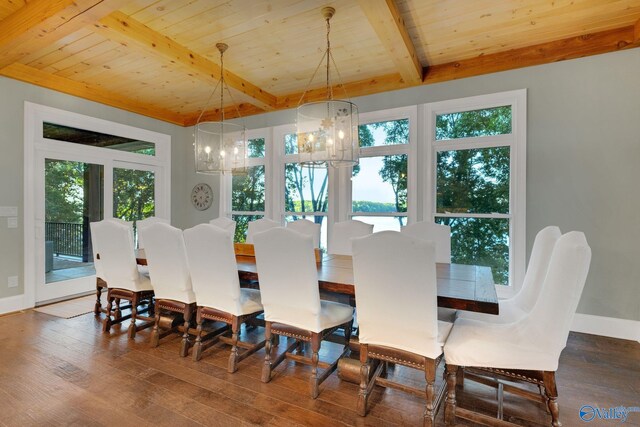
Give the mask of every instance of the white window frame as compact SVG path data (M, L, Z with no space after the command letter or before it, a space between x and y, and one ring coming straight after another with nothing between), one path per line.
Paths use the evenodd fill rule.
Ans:
M64 160L82 161L104 165L104 194L112 194L113 178L112 171L114 167L153 171L155 175L155 215L170 220L171 210L171 136L152 131L25 101L24 106L24 237L24 306L33 307L37 300L45 300L47 294L39 284L44 275L43 265L44 255L44 245L36 245L36 238L41 239L44 232L44 216L41 210L41 202L44 198L41 184L38 192L37 181L44 164L44 158L49 157ZM108 148L89 146L44 138L43 133L43 126L45 122L117 136L151 142L155 143L155 156L120 151ZM113 200L105 196L103 218L113 218ZM68 289L81 288L70 279Z
M328 208L327 212L289 212L285 211L285 180L286 180L285 167L286 163L298 162L298 154L285 155L285 136L289 134L296 134L296 127L294 124L280 125L273 128L274 166L274 206L273 219L285 224L285 217L291 215L322 216L326 217L327 225L327 241L329 235L336 209L337 195L335 191L336 187L337 168L327 167L328 179L327 185L328 203Z
M234 215L252 216L256 215L265 218L271 218L272 202L273 198L272 193L273 189L272 180L273 169L272 162L273 153L272 134L272 128L262 128L246 130L246 138L247 142L254 139L264 139L265 143L265 156L260 158L247 158L246 163L247 167L260 166L265 166L265 211L236 211L232 209L232 173L224 174L220 182L220 187L221 199L219 215L230 218Z
M423 166L425 170L423 194L423 206L424 220L434 221L436 217L510 218L509 257L509 285L496 285L499 298L509 298L519 291L524 277L526 252L526 89L518 90L425 104L424 106L425 140L426 147L423 153ZM441 151L496 147L510 146L510 187L509 214L444 214L436 212L436 152ZM512 133L507 135L484 136L435 141L436 118L438 115L498 107L510 105L512 109Z
M408 155L407 174L407 212L352 212L352 168L346 168L340 175L340 188L344 190L340 196L339 205L340 212L339 214L340 220L347 220L357 216L406 217L408 223L415 221L417 213L417 199L416 195L417 179L417 106L410 106L360 114L360 126L376 123L405 119L409 119L409 140L407 144L394 144L360 148L360 158L377 157L388 155L400 155L404 154Z

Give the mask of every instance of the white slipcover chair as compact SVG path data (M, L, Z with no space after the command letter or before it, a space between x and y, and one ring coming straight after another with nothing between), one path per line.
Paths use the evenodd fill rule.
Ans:
M437 321L437 288L434 243L392 231L382 231L369 236L353 239L353 270L358 314L361 363L361 383L358 402L359 413L365 416L367 409L367 400L372 389L371 382L376 382L382 367L370 378L369 372L369 359L391 360L402 365L424 370L427 381L427 408L424 415L426 425L432 425L439 402L436 398L435 387L436 367L442 354L443 346L453 324ZM385 380L386 386L405 388Z
M299 220L288 222L286 223L286 227L291 230L293 230L305 235L313 236L313 241L314 247L318 248L320 245L320 241L321 225L311 221L304 219L299 219Z
M246 243L254 243L254 238L255 234L264 231L277 227L281 227L281 224L275 221L265 218L255 220L248 223L248 226L246 239Z
M236 225L236 221L233 220L226 217L221 216L221 217L216 218L209 221L209 224L218 227L222 229L232 231L230 232L235 233Z
M192 286L182 230L160 221L155 222L141 228L139 232L145 242L145 253L156 300L156 313L154 325L151 337L151 345L155 347L159 344L159 339L174 331L173 329L160 332L160 317L162 312L179 313L183 319L181 348L179 354L185 358L191 345L188 330L196 311L196 298Z
M271 372L290 352L294 348L302 345L302 341L311 342L312 358L306 361L312 365L311 383L311 396L315 399L319 392L319 385L336 368L338 359L334 362L319 376L317 370L319 360L318 355L322 339L339 327L345 328L346 344L341 356L347 353L353 317L353 308L348 305L320 300L318 278L312 237L281 227L277 227L255 235L254 240L257 269L265 315L266 355L262 377L263 383L271 380ZM295 338L295 342L280 356L273 362L271 358L272 334L281 335Z
M239 361L264 346L264 341L257 345L246 345L239 341L240 326L246 321L260 314L263 309L260 299L260 291L253 289L241 289L240 286L233 243L235 234L230 230L225 230L210 224L201 224L184 231L186 245L192 280L198 303L198 329L194 351L194 360L199 360L203 349L202 334L202 325L204 320L223 321L231 326L232 332L230 343L232 347L228 367L228 372L235 372ZM238 354L238 345L246 349L242 354Z
M373 233L373 225L356 220L346 220L348 221L338 222L333 225L328 244L329 247L328 252L335 255L352 255L351 238L362 237Z
M559 228L555 226L548 226L537 233L521 289L516 295L510 298L499 301L499 316L476 312L458 311L458 318L472 319L495 323L511 323L517 321L531 311L539 297L548 269L553 249L557 241L561 237L561 232Z
M566 344L570 328L588 273L592 253L582 232L569 232L558 239L553 249L549 266L539 298L530 312L514 323L496 324L468 319L457 319L444 349L447 366L448 391L446 416L449 422L455 421L455 393L456 373L459 366L476 368L494 375L508 375L513 370L520 370L519 374L511 377L544 386L548 407L552 417L552 425L560 425L559 419L555 378L560 355ZM459 409L465 413L469 410Z
M421 221L401 227L401 232L413 237L435 242L436 251L435 262L451 264L451 230L449 226L426 221ZM458 311L449 308L438 307L438 317L439 321L454 322Z
M147 227L156 223L160 223L169 224L170 222L168 219L152 216L136 222L136 226L138 237L138 249L144 249L143 239L141 235L141 230Z
M426 221L421 221L401 227L401 232L413 237L435 242L435 248L436 252L435 259L435 263L451 263L451 229L449 226Z
M148 277L140 272L137 265L134 249L133 238L131 227L118 221L108 220L98 222L92 222L90 226L95 257L99 262L100 273L106 282L108 290L106 316L103 322L103 331L108 333L113 323L119 323L130 316L120 316L119 306L112 314L112 307L114 300L124 299L131 302L131 322L128 332L129 338L133 339L137 331L151 325L149 323L137 328L135 320L139 319L151 322L150 318L138 314L137 306L144 300L151 302L153 295L153 288Z

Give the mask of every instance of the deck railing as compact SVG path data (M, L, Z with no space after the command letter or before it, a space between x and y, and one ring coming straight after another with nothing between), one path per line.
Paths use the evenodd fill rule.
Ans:
M57 255L64 255L78 257L83 257L83 223L73 223L45 222L45 240L53 242L53 252Z

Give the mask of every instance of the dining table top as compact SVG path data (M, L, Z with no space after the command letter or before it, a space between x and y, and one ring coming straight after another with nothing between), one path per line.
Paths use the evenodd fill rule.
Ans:
M458 264L436 263L438 307L479 312L497 315L499 311L497 294L490 267ZM351 297L355 297L352 256L324 254L321 262L317 263L319 287L323 291L347 295ZM254 256L236 255L239 275L242 280L260 281Z

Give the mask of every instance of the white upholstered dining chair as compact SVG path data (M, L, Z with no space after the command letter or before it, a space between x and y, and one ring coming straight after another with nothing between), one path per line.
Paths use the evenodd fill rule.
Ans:
M153 288L148 277L140 272L137 265L134 249L133 237L130 226L116 221L103 220L99 222L92 222L90 226L96 259L100 264L99 268L107 287L107 299L106 316L103 322L103 332L109 332L112 325L130 318L131 322L128 331L129 339L135 338L136 332L152 325L152 318L142 315L147 310L153 310ZM119 303L120 299L131 302L131 314L126 316L121 315ZM138 311L138 306L143 303L147 305L146 309ZM114 312L113 307L114 301L118 302ZM136 320L142 320L143 324L137 325Z
M366 237L353 239L353 270L358 314L361 370L361 379L357 407L359 415L366 415L368 399L375 384L398 388L402 390L413 389L417 393L425 393L427 400L424 416L424 424L432 427L442 395L435 390L436 368L442 357L442 348L453 324L437 320L437 290L434 243L392 231L383 231ZM422 391L379 377L387 361L422 370L428 383ZM382 361L371 376L369 371L374 361Z
M539 297L548 269L553 249L557 241L561 236L561 232L559 228L555 226L548 226L537 233L533 246L527 269L525 275L521 288L517 294L510 298L499 301L499 316L460 310L457 315L459 318L472 319L495 323L511 323L519 320L532 310Z
M228 363L228 372L235 372L240 361L264 346L264 340L256 344L241 341L239 337L241 325L253 319L263 311L259 290L240 288L233 243L235 235L229 230L224 230L209 224L201 224L184 231L191 276L198 303L196 340L193 355L194 360L200 360L203 349L219 340L231 345L231 352ZM223 322L231 327L231 337L218 334L202 338L204 320ZM241 354L238 347L245 349Z
M246 243L254 243L254 238L255 234L277 227L281 227L281 224L275 221L265 218L260 218L262 219L255 220L248 223L248 226L246 239Z
M233 220L223 216L210 220L209 223L214 226L218 227L222 229L232 231L230 232L235 233L236 225L236 221Z
M353 308L348 305L320 300L318 278L312 237L281 227L277 227L255 235L254 242L255 246L256 262L265 317L266 354L262 375L262 382L270 382L272 370L287 357L313 366L310 380L311 396L315 399L319 393L319 386L336 368L338 360L330 364L319 361L319 352L322 340L339 328L344 328L346 341L341 357L348 352L353 318ZM294 342L276 358L272 358L273 334L293 338ZM312 358L292 353L293 349L302 347L305 342L311 342ZM318 366L326 370L318 375Z
M358 237L362 237L373 233L373 225L356 220L348 220L333 224L328 245L328 253L336 255L352 255L351 239Z
M161 223L168 224L171 222L167 219L153 216L140 220L136 222L136 229L138 236L138 240L137 244L138 249L144 249L143 239L141 235L141 230L147 227L156 223Z
M318 248L320 245L320 241L321 225L311 221L304 219L299 219L299 220L288 222L286 224L286 228L296 231L302 234L311 236L313 239L314 248Z
M92 239L91 246L92 246L93 260L94 268L96 272L96 302L94 306L94 313L97 317L101 313L106 313L106 309L102 307L101 298L103 291L107 291L107 286L104 271L103 273L102 265L98 256L97 244ZM116 218L110 218L102 220L108 222L112 222L129 227L133 241L133 230L132 223ZM145 268L141 270L139 265L138 268L143 274L147 272ZM119 300L116 300L115 303L120 310Z
M152 347L157 347L160 339L171 333L182 332L182 339L180 353L182 357L187 356L191 343L189 329L196 311L196 298L192 286L182 230L161 222L156 222L140 229L140 234L145 240L145 253L152 285L155 293L155 319L150 341ZM163 313L173 313L179 315L182 321L182 326L176 325L161 331L160 322Z
M404 226L401 228L401 232L413 237L435 242L435 248L436 252L435 259L435 263L451 263L451 229L449 226L426 221L421 221Z
M530 397L546 403L552 418L552 426L560 426L555 372L558 368L560 355L566 344L570 328L588 273L591 257L591 251L582 232L570 232L559 238L553 249L549 266L540 295L532 310L518 321L505 324L497 324L468 319L457 319L444 349L447 366L446 370L448 389L446 401L445 418L448 424L454 424L456 415L490 422L495 420L485 415L475 413L469 410L456 407L456 375L459 367L466 367L469 371L491 376L532 383L545 389L545 398L529 392ZM528 394L523 390L517 394ZM498 414L502 416L500 404Z

